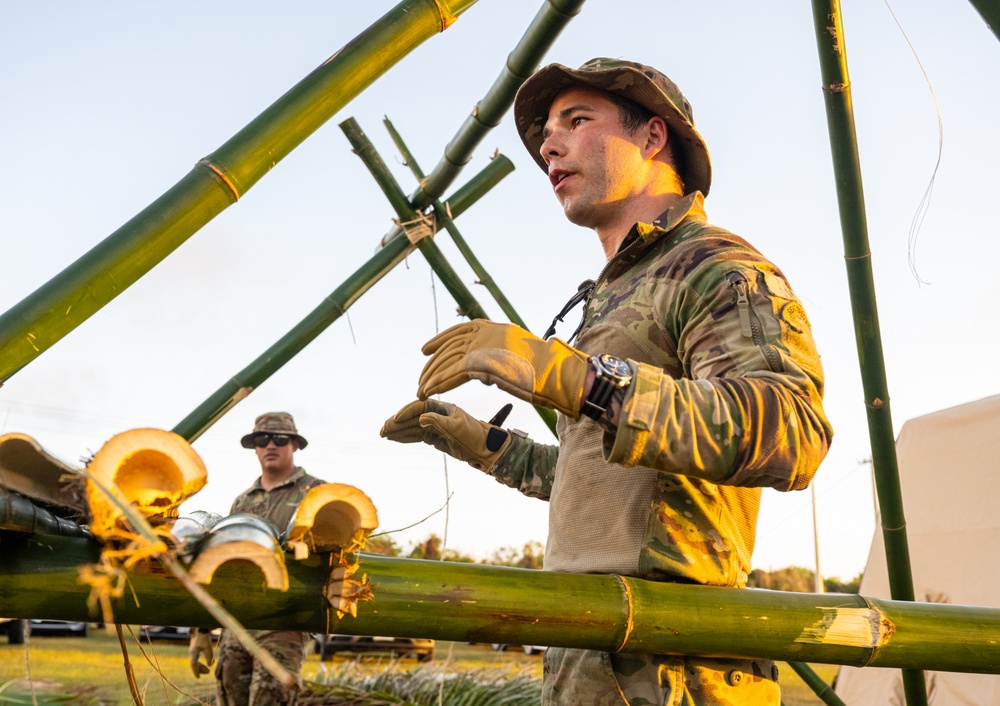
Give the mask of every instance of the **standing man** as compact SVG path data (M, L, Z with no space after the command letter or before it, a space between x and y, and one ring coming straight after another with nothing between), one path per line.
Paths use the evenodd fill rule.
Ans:
M242 437L241 444L244 448L254 448L261 467L261 476L234 501L229 514L246 513L268 520L279 536L283 533L308 490L323 483L294 464L293 453L307 446L307 440L298 433L292 416L284 412L272 412L258 416L252 432ZM235 637L225 630L218 645L219 658L215 671L218 706L259 706L295 704L299 687L288 689L275 680L267 670L246 651ZM290 672L300 678L302 665L308 640L308 634L291 631L250 631L254 638ZM212 664L212 650L208 635L196 632L192 637L189 650L191 665L196 677L209 671L198 659L203 654L208 665Z
M425 441L531 496L549 500L549 532L544 562L545 570L628 575L653 580L744 588L749 570L762 486L785 491L806 488L827 450L833 434L822 408L823 374L804 310L781 272L743 239L707 222L703 204L712 179L708 150L693 121L691 108L675 84L654 68L627 61L595 58L575 70L554 63L533 74L517 93L514 109L518 131L570 221L596 231L608 262L585 296L583 322L567 344L557 339L542 340L513 325L476 320L447 329L423 346L430 358L419 380L418 398L385 423L382 435L401 442ZM778 670L772 661L610 653L551 647L546 653L542 703L605 706L660 704L779 704ZM477 421L453 405L429 399L472 379L495 385L523 400L559 410L559 447L536 444L522 434Z

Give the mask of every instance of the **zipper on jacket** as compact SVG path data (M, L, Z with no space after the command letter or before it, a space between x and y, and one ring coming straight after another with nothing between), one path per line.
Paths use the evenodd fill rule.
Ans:
M750 338L761 351L770 368L776 372L780 372L782 368L779 357L771 347L766 344L760 321L749 300L749 283L745 276L738 272L733 272L728 277L731 287L735 294L742 335L746 338Z

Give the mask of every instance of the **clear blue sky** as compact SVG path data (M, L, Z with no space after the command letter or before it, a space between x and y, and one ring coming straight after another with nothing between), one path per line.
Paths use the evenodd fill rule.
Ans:
M337 125L351 115L360 122L408 193L415 186L380 122L388 114L427 172L496 75L539 7L539 0L482 0L446 32L417 49L155 270L0 388L1 430L27 432L65 459L76 460L121 430L142 426L171 427L279 338L370 257L394 215ZM362 3L18 3L0 4L0 133L4 136L0 218L4 248L0 311L14 305L145 207L256 115L394 4L373 0ZM660 67L684 89L712 153L715 177L707 205L710 220L747 238L783 269L807 307L827 370L827 410L838 435L816 481L823 573L849 578L864 566L874 524L868 441L810 7L800 2L668 4L635 0L589 0L546 58L575 66L593 56L623 56ZM914 58L883 2L842 4L895 429L910 418L1000 392L996 213L1000 143L995 139L1000 46L967 1L910 2L895 8L934 84L944 123L944 154L914 255L920 283L909 269L909 228L937 160L938 128L933 98ZM436 331L457 321L454 305L416 254L367 293L343 318L194 444L210 470L210 484L186 508L222 511L259 471L254 456L237 445L258 412L291 410L311 444L297 459L316 476L356 484L375 500L384 530L406 526L439 509L450 491L447 546L476 555L545 538L546 508L427 448L396 446L377 437L383 420L412 398L423 359L418 347ZM518 169L458 222L463 234L532 329L541 332L579 282L599 272L603 258L595 236L565 222L546 180L521 147L509 116L482 143L458 184L483 167L496 148L514 161ZM761 511L755 565L764 569L813 564L810 493L767 493ZM497 389L469 385L448 397L485 418L507 400ZM540 439L550 438L529 407L519 406L509 422ZM404 545L445 529L444 512L396 537ZM444 234L437 239L467 283L475 280ZM474 288L491 317L502 318L481 287ZM991 491L951 487L942 468L941 493Z

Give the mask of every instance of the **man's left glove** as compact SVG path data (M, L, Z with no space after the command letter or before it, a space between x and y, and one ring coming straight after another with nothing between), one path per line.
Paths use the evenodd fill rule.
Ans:
M495 385L518 398L534 404L556 409L575 419L579 418L584 386L588 371L588 356L558 339L544 340L513 324L502 324L479 319L451 327L426 343L422 349L423 354L432 356L421 373L417 396L422 400L454 388L472 379Z
M480 471L489 472L511 443L511 434L499 427L476 419L454 404L432 400L410 402L386 421L379 434L384 438L403 443L425 442Z
M197 678L204 674L208 674L214 661L214 656L210 633L194 629L189 644L189 658L193 674ZM204 662L199 658L204 655Z

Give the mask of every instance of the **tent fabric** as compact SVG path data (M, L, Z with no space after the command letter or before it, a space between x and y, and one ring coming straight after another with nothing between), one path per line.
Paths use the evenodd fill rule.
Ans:
M1000 564L993 559L1000 542L1000 475L1000 395L908 420L902 427L896 444L901 488L916 600L1000 608ZM1000 706L1000 676L962 673L926 672L929 706ZM842 667L837 676L835 692L847 704L886 704L890 706L905 706L900 670ZM877 528L860 588L861 595L879 598L891 598L881 526Z

